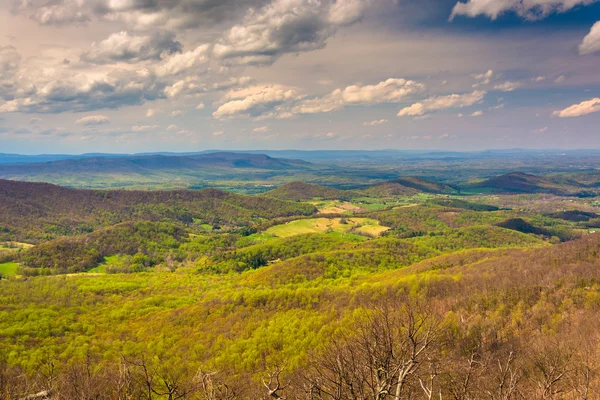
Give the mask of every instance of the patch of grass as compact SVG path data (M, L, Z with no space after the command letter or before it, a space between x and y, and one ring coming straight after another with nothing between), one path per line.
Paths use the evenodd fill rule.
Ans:
M0 274L7 276L11 276L16 274L19 264L15 262L9 262L5 263L0 263Z
M332 233L330 232L347 233L354 229L357 232L376 236L389 229L380 225L377 220L366 218L315 218L313 219L305 219L293 221L283 224L274 226L268 229L265 233L279 237L288 237L301 234L314 233Z
M27 243L17 242L0 242L0 251L17 251L21 249L26 249L34 246L32 245Z

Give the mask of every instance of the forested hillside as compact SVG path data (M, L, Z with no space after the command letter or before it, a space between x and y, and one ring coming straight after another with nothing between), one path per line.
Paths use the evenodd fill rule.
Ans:
M0 398L101 399L253 399L279 398L313 400L390 399L592 399L600 395L599 328L595 322L600 315L600 235L595 233L599 213L594 198L540 196L536 194L463 196L427 193L413 188L407 193L381 195L300 184L288 185L267 195L246 196L215 190L187 191L153 191L75 190L47 184L0 181L0 223L3 227L0 252Z
M28 183L0 180L0 241L5 240L27 241L37 242L63 236L90 232L100 227L104 227L127 221L166 221L186 225L192 224L197 221L214 225L241 226L264 219L300 215L310 215L316 212L315 207L307 204L300 204L271 199L239 195L223 191L211 189L196 191L172 191L76 190L49 184L37 183Z

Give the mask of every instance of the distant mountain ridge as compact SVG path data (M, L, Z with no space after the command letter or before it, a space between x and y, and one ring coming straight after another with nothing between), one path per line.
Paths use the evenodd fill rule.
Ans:
M143 172L149 170L193 169L207 167L250 168L273 169L299 169L309 166L308 162L301 160L278 159L262 154L253 154L220 152L185 156L150 155L144 156L112 157L100 156L22 164L4 164L0 169L0 178L31 174L58 174L75 172L80 173L92 172L96 173L100 172L107 173Z
M586 185L576 181L559 177L545 176L541 176L519 172L513 172L501 175L465 187L479 189L490 189L497 193L545 193L559 195L574 195L585 196L591 194L592 190Z

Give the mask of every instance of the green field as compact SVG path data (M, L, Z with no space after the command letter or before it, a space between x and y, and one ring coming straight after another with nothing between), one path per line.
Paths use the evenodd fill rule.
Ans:
M342 219L338 218L315 218L313 219L302 219L271 227L265 232L271 235L284 238L302 234L313 233L327 233L331 232L344 233L349 233L353 232L372 236L378 236L390 228L380 225L378 221L368 218L346 218L344 224Z
M8 262L6 263L1 263L0 266L0 274L3 275L8 276L15 275L19 264L14 262Z

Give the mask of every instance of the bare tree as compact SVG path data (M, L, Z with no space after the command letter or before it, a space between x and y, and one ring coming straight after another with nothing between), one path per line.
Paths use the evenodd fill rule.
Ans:
M269 373L267 377L268 381L265 379L262 380L264 386L267 388L269 396L278 399L287 399L281 393L290 385L288 384L282 385L280 381L280 375L284 368L277 366L273 372Z
M366 319L355 328L354 332L347 332L340 338L332 342L328 351L317 359L316 364L309 380L324 399L342 400L349 399L367 399L380 400L405 398L412 389L423 390L415 374L423 362L427 360L438 331L438 325L435 319L414 300L406 300L401 303L387 303L367 313ZM438 375L435 371L433 380ZM426 385L432 385L431 381Z

